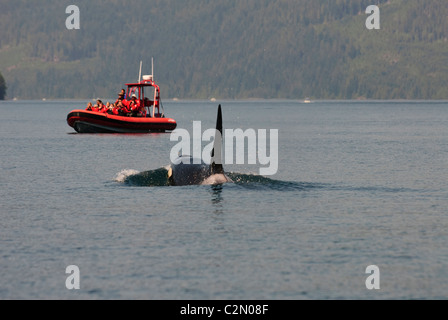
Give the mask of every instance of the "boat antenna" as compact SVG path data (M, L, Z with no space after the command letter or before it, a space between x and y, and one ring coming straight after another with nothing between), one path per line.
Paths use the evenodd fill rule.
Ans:
M154 59L152 56L152 76L154 82Z
M142 66L142 61L140 61L140 69L139 73L138 84L141 80Z

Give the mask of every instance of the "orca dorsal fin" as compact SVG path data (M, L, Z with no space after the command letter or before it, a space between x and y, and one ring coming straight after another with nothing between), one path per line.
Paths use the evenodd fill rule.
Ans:
M222 134L223 130L222 121L222 114L221 105L219 105L218 108L217 120L216 125L216 131L215 135L214 144L211 154L211 170L213 174L225 173L224 172L222 162Z

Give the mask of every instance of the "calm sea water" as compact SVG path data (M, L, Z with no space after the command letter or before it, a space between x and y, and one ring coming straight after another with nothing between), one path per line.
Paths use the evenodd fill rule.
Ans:
M305 104L294 101L219 101L215 103L201 101L177 102L165 101L165 114L178 120L178 127L192 131L192 121L202 121L203 130L214 127L217 103L223 104L224 128L279 129L279 167L277 175L264 178L256 175L260 165L225 165L236 183L217 186L164 187L152 185L151 179L170 163L169 154L175 143L170 141L170 134L116 135L79 135L66 124L66 115L73 109L86 106L86 101L18 101L0 102L0 299L355 299L448 299L448 102L317 102ZM71 264L80 268L81 290L66 289L66 268ZM376 264L380 270L380 290L366 290L366 267Z

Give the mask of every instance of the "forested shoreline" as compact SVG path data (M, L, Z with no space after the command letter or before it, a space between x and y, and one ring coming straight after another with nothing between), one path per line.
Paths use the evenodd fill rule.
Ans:
M0 1L0 70L8 85L8 98L38 99L45 98L89 98L114 96L124 83L137 81L139 64L143 60L144 73L150 73L152 56L155 62L155 78L161 87L163 98L232 99L265 98L280 99L301 99L305 97L316 99L448 99L447 45L448 37L448 9L444 0L391 0L387 1L355 0L232 0L220 1L198 0L133 0L125 2L116 0L76 1L81 13L81 30L69 30L65 27L66 7L74 3L69 1L49 0L38 5L28 0ZM381 30L369 30L365 27L366 9L371 4L378 5L381 11Z

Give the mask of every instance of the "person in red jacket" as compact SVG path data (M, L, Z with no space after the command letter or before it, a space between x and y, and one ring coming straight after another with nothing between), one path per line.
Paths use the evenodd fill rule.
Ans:
M124 99L124 100L121 101L121 107L119 107L119 111L120 115L125 116L131 115L130 114L130 108L129 106L130 102Z
M138 100L136 95L134 94L133 93L132 97L131 101L130 101L128 106L131 113L131 116L136 116L141 115L141 105L140 100Z
M112 104L113 103L109 103L107 104L108 108L108 109L106 113L113 115L119 115L119 108L118 108L116 103Z
M105 106L104 104L101 100L97 100L97 105L96 105L98 109L97 111L101 113L103 113L107 112L106 104Z
M120 114L119 112L119 108L116 103L115 105L114 103L112 110L112 114L114 115L118 115Z
M103 105L103 108L99 111L102 113L108 113L112 108L112 106L110 102L106 102L108 103L105 105Z
M102 101L98 99L96 102L97 103L93 106L91 111L95 112L99 112L102 105L103 105Z
M117 101L116 99L115 104L121 107L121 105L123 101L124 99L125 101L125 95L124 90L123 88L122 93L121 91L118 95Z

